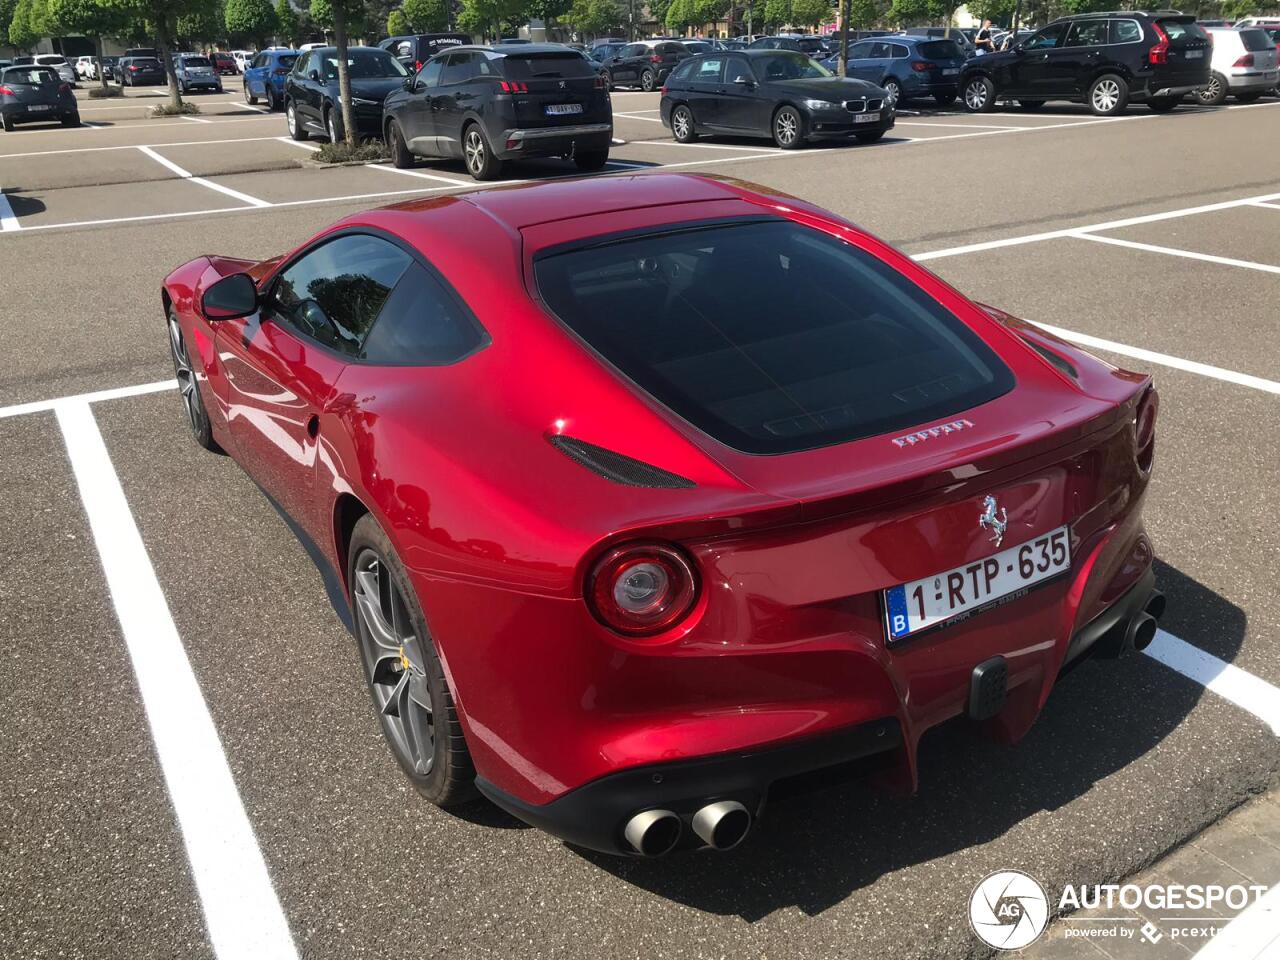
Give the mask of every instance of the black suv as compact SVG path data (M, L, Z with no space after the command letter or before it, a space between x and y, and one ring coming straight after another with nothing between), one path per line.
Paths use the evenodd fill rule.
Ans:
M647 92L657 89L664 82L676 65L693 54L683 43L676 41L655 41L651 40L627 44L618 50L604 53L599 57L607 72L607 80L611 86L633 86Z
M1088 13L1056 20L1006 51L974 58L966 63L960 86L966 109L977 113L993 110L998 100L1017 100L1023 108L1034 109L1049 100L1065 100L1087 104L1097 116L1121 114L1130 101L1143 102L1156 113L1171 110L1188 94L1208 84L1210 73L1211 43L1205 31L1196 24L1194 16L1171 12L1131 12Z
M283 97L289 135L295 140L306 141L313 131L326 136L335 143L344 138L343 115L340 107L336 49L332 47L318 47L301 53L285 80ZM378 137L382 130L382 104L388 94L401 88L411 74L387 50L354 46L348 48L348 78L350 83L353 119L359 136Z
M498 177L505 161L531 157L571 157L582 171L600 170L607 162L612 138L612 109L606 81L583 53L558 44L503 44L456 48L430 59L420 72L387 97L383 109L383 133L397 167L410 167L418 155L462 158L470 174L479 181Z

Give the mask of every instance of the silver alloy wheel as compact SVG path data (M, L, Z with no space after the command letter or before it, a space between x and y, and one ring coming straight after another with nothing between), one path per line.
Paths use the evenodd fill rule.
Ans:
M1114 110L1120 99L1120 89L1117 81L1110 79L1103 79L1095 85L1092 95L1092 105L1098 112L1108 112Z
M655 74L650 70L644 70L641 76L641 87L643 91L650 92L654 89L655 81Z
M464 144L465 159L469 172L478 176L484 168L486 159L486 149L483 138L477 128L473 126L467 133Z
M329 140L331 144L336 144L338 140L336 133L336 128L335 111L331 108L326 115L326 127Z
M900 88L898 83L891 79L886 81L883 85L887 95L886 98L887 102L891 107L895 106L900 96Z
M288 129L291 135L296 135L297 131L297 125L296 108L291 100L286 107L286 116Z
M691 116L687 108L683 107L678 107L672 116L673 132L677 139L684 139L690 134L692 127Z
M360 552L355 562L353 593L358 635L376 706L394 750L418 776L424 776L431 772L434 756L434 729L433 706L422 643L426 640L417 636L404 599L391 577L385 563L375 550L366 548Z
M789 145L796 141L799 131L799 123L798 118L792 110L781 110L775 119L775 136L780 144Z
M985 81L976 78L965 87L965 103L971 110L980 110L987 104L988 93Z
M1221 91L1221 83L1216 75L1211 75L1209 83L1197 93L1198 99L1207 104L1213 104L1219 96Z
M181 399L193 430L200 431L200 412L197 406L198 399L195 393L196 383L192 367L178 322L170 317L169 328L171 347Z

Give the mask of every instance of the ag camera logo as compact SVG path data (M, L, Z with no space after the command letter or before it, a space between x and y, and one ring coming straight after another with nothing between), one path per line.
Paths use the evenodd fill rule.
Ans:
M969 915L971 928L976 936L986 944L999 950L1011 951L1021 949L1033 943L1043 934L1048 922L1049 908L1047 895L1039 883L1028 875L1013 870L995 872L983 879L975 888L970 898Z

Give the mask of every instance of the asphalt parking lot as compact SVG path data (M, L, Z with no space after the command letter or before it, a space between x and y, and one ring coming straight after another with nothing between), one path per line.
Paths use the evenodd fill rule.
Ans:
M1145 510L1170 608L1151 656L1087 663L1062 681L1030 735L1013 748L990 744L959 723L932 731L922 743L920 794L902 799L855 781L779 797L748 843L733 853L630 862L578 852L483 805L449 815L421 801L397 770L370 709L354 644L317 568L276 510L230 459L208 456L193 445L173 390L158 287L170 268L204 252L259 259L285 251L337 218L367 206L473 187L460 163L317 169L296 164L309 148L288 141L282 116L246 106L237 92L199 98L200 117L149 120L156 93L82 103L82 129L28 126L0 138L0 319L0 490L9 508L0 544L4 644L0 678L0 957L33 957L864 957L948 958L986 955L968 928L966 906L975 882L996 869L1020 868L1050 888L1126 877L1275 781L1280 765L1280 429L1280 172L1280 100L1098 120L1077 106L979 116L907 105L884 142L786 152L746 139L675 145L658 120L658 94L616 93L611 177L672 168L752 180L829 207L911 253L969 296L1054 328L1115 363L1154 373L1161 397L1156 480ZM511 168L510 180L569 176L572 165L550 161Z

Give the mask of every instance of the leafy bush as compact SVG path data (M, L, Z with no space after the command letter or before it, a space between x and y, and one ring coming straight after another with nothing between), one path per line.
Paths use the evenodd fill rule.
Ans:
M117 86L109 85L105 87L99 86L93 86L88 89L88 98L93 99L110 98L123 96L123 90Z
M180 106L176 107L169 103L155 105L151 111L151 117L166 117L184 115L192 115L201 113L199 106L191 102L183 101Z
M323 163L372 162L388 159L389 155L385 144L378 140L370 140L359 143L355 148L348 147L344 141L323 144L318 151L313 154L313 158Z

